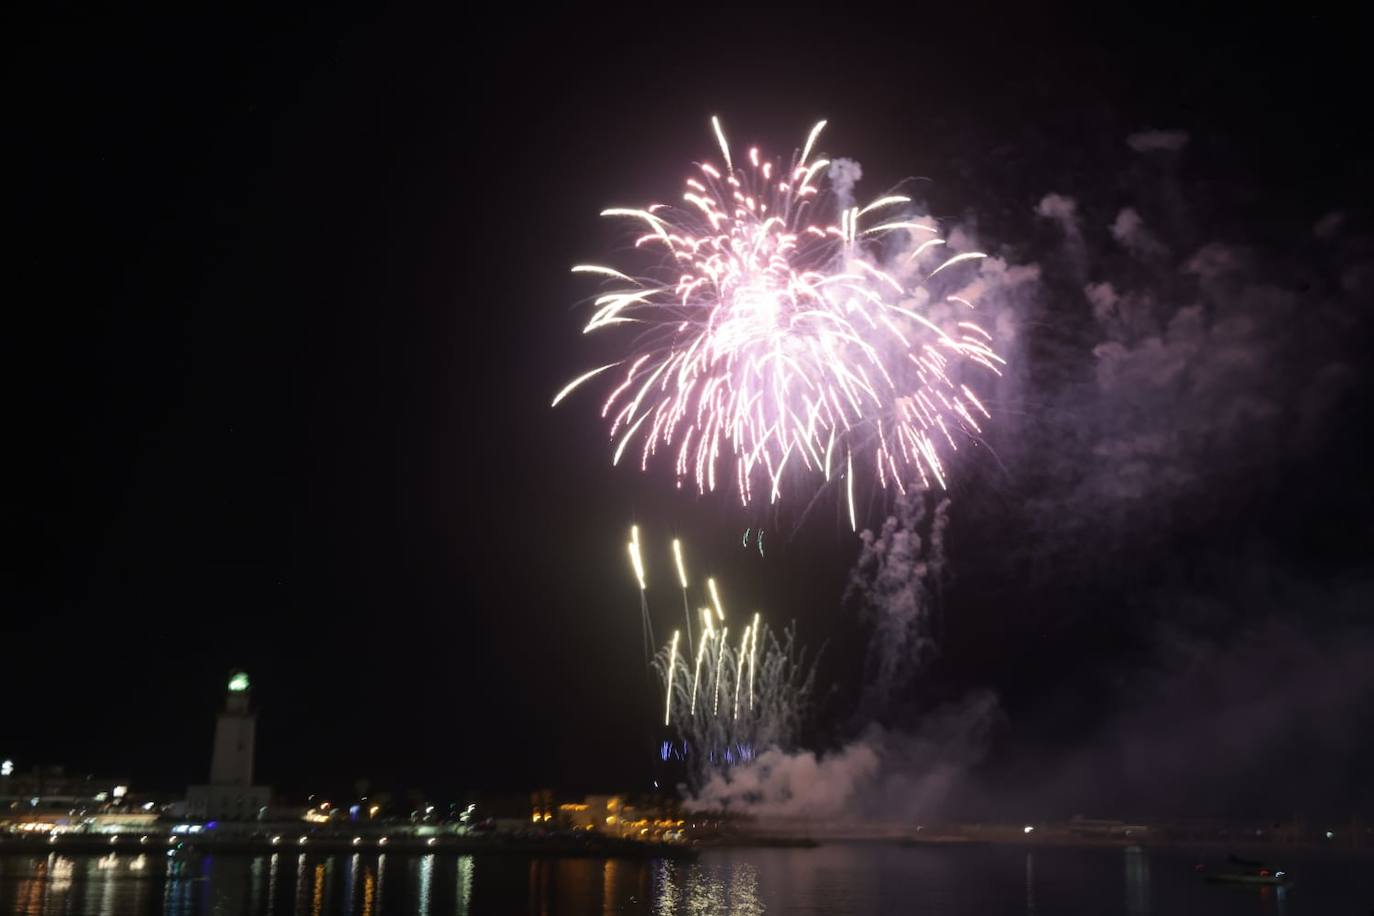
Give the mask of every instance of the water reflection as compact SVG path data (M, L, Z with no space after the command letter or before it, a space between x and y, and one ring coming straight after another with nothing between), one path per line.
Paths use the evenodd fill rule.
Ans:
M419 916L428 916L430 908L431 892L435 855L427 854L421 859L419 872L418 911Z
M280 854L275 853L270 857L269 864L267 898L267 907L266 912L267 916L275 916L275 910L277 891Z
M306 854L300 853L297 858L296 876L295 885L296 890L293 916L302 916L306 911L306 903L307 887L304 879L306 862Z
M528 912L533 916L547 916L548 909L547 860L541 859L531 859L529 868L528 889L529 887Z
M546 859L368 852L294 853L294 870L281 854L249 856L147 853L0 855L0 916L155 916L161 914L272 916L459 916L524 913L569 916L646 913L668 916L737 916L800 912L823 916L919 913L923 916L966 916L983 913L1100 912L1137 916L1181 912L1285 916L1292 891L1285 888L1237 888L1206 885L1193 873L1191 855L1161 849L914 849L876 844L836 844L813 850L707 851L694 861ZM1326 903L1372 896L1374 879L1351 885L1357 867L1335 860L1300 863L1302 912L1340 912Z
M255 886L253 865L255 860L242 857L217 855L203 857L200 864L200 879L197 883L200 891L201 905L197 912L220 914L237 914L247 912L246 906Z
M116 856L112 853L107 857L99 861L100 867L105 873L101 885L100 900L97 912L102 916L113 916L115 903L114 894L116 889L115 880L115 871L120 864Z
M249 872L249 907L248 912L254 914L261 912L261 905L262 879L264 867L264 859L260 856L255 856L252 861Z
M455 900L455 913L459 916L469 916L471 905L472 888L475 872L475 860L472 855L458 857Z
M325 910L326 900L330 888L328 879L334 860L332 856L317 864L314 869L311 916L320 916Z
M1287 913L1287 906L1288 888L1284 886L1271 887L1265 886L1258 889L1262 905L1259 909L1263 913L1275 913L1281 916Z
M1124 854L1125 864L1126 910L1127 916L1150 916L1149 892L1150 884L1149 860L1143 848L1138 846L1127 847Z
M194 875L190 873L187 860L169 856L164 877L163 912L167 916L180 916L191 913L193 883Z
M617 908L614 896L616 881L616 872L619 865L619 860L607 859L603 864L602 901L602 916L613 916Z
M757 916L766 910L759 891L759 880L756 866L752 863L735 861L704 866L697 863L660 863L654 877L654 913L663 916L678 914L701 916L705 914L727 913L733 916Z
M346 890L344 897L344 913L348 916L352 916L354 907L357 881L357 874L361 857L359 853L354 853L349 860L345 876Z
M363 884L363 899L362 916L373 916L373 910L376 891L376 874L372 868L368 867L364 873Z

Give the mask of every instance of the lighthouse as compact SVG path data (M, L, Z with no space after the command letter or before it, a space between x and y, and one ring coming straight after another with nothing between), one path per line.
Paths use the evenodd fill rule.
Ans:
M230 674L223 711L218 716L214 740L210 777L211 785L251 787L253 781L254 747L256 717L251 708L251 684L246 671L235 671Z
M252 706L251 681L247 672L237 669L229 673L223 708L217 716L211 760L209 784L189 787L187 808L189 814L207 819L220 820L254 820L265 814L270 798L270 787L254 785L254 761L256 714Z

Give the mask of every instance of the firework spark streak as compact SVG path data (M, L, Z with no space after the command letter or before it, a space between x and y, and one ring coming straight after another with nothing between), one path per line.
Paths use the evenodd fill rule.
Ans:
M714 684L713 715L719 715L719 703L722 674L721 668L724 661L727 645L728 627L721 630L719 652L717 657Z
M703 658L708 649L709 642L713 635L709 630L703 637L703 640L697 653L694 676L692 684L690 704L689 706L691 715L695 716L696 710L696 702ZM672 692L670 688L669 692L670 697Z
M755 664L757 656L757 646L760 621L760 614L756 612L752 626L749 665L749 707L752 711L754 704L754 684Z
M688 586L688 580L686 575L681 546L679 539L674 538L672 542L672 549L682 591L683 609L686 622L687 643L689 654L692 650L693 642L690 611L687 592Z
M664 726L670 725L673 691L674 675L678 653L677 649L679 641L679 631L674 631L669 652L670 661L667 679L668 688L666 692Z
M740 707L740 698L743 685L742 673L748 654L747 649L750 639L751 628L746 626L741 642L736 664L735 681L734 719L738 719Z
M641 615L645 647L646 663L650 661L655 641L653 637L652 624L648 609L646 591L647 587L638 534L638 526L634 524L631 528L631 539L628 544L628 551L639 588Z
M714 578L708 578L707 582L708 588L713 604L718 616L719 620L723 621L725 616Z
M720 123L711 119L725 167L699 162L678 204L608 208L602 215L631 220L643 229L634 244L659 254L658 267L641 279L608 267L581 265L573 269L605 282L584 333L625 325L638 326L633 349L622 359L584 373L558 392L554 404L606 371L620 376L603 405L616 464L632 445L642 470L660 450L672 456L679 484L690 478L700 492L714 491L731 475L741 503L779 499L784 478L807 473L830 481L833 448L844 448L851 520L854 458L871 469L878 483L904 489L904 480L945 486L944 453L982 432L977 418L990 415L962 379L967 365L995 374L1003 361L991 348L991 335L966 317L973 304L956 290L941 296L929 281L948 277L985 256L980 252L953 253L928 270L919 256L947 250L933 223L901 214L910 198L889 194L862 207L849 205L825 188L827 159L810 157L824 121L813 128L801 153L787 163L763 158L755 147L737 164ZM881 250L888 237L901 237L910 255L885 268Z

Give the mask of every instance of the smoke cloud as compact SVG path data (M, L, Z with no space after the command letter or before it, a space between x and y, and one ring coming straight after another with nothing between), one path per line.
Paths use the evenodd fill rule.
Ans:
M693 808L747 813L758 818L807 818L832 821L895 822L949 813L970 790L969 773L985 754L993 732L1003 718L995 696L982 691L959 703L936 710L913 732L886 731L878 727L869 728L862 737L831 753L769 751L745 766L717 773L690 804Z
M1161 152L1175 152L1184 148L1189 140L1189 135L1183 130L1147 130L1134 133L1127 137L1127 145L1133 150L1140 153Z
M1152 258L1167 254L1166 249L1146 226L1142 217L1134 208L1126 207L1119 212L1110 229L1112 237L1133 255L1142 258Z
M860 556L851 575L845 601L858 604L871 627L867 677L859 712L868 722L883 718L888 700L903 693L918 668L935 650L937 636L934 617L935 594L944 568L944 534L948 521L949 499L932 499L922 490L909 490L896 498L896 513L888 518L876 536L870 529L862 532Z
M1326 214L1313 226L1313 235L1319 239L1330 240L1335 238L1340 234L1345 222L1345 214L1339 211L1334 211Z
M1033 253L981 245L968 224L950 231L948 251L993 250L953 293L971 300L1009 364L988 395L996 420L965 465L982 470L979 488L945 503L913 489L877 531L864 534L846 596L872 628L866 683L858 704L854 738L827 752L768 753L709 780L695 804L774 817L849 817L887 820L992 811L1065 816L1082 811L1252 814L1290 803L1332 807L1360 801L1327 787L1318 767L1339 775L1337 787L1361 784L1356 769L1368 742L1349 733L1374 697L1374 630L1350 609L1369 605L1370 585L1357 582L1322 591L1285 545L1295 534L1267 521L1256 505L1293 513L1286 490L1303 497L1325 481L1290 477L1292 467L1313 467L1333 429L1348 421L1367 381L1360 359L1374 286L1374 244L1354 234L1344 211L1317 211L1272 241L1229 214L1193 214L1188 203L1200 197L1180 175L1189 137L1182 131L1146 130L1125 138L1134 154L1171 154L1169 172L1123 166L1089 186L1048 192L1024 212L1057 228L1051 247ZM958 561L965 518L1010 531L979 572L1021 595L1053 595L1053 582L1071 573L1104 597L1102 613L1135 650L1100 664L1084 658L1063 670L1064 692L1012 714L987 690L920 716L915 675L939 655L945 528ZM1239 511L1262 522L1180 558L1174 540L1229 524ZM1069 743L1036 742L1069 708L1101 707ZM1368 492L1353 494L1354 540L1369 543ZM837 163L831 178L849 196L862 170ZM942 324L954 318L945 299L916 302ZM993 734L1006 730L1011 757L987 758ZM1016 602L1017 615L1057 613ZM960 614L960 594L951 591L949 614ZM1256 774L1254 759L1273 762ZM1274 771L1294 776L1275 785Z
M828 168L828 178L833 192L837 199L837 207L841 210L853 206L854 202L854 188L863 175L862 167L857 161L846 158L837 158L831 162Z
M1076 201L1069 197L1055 193L1051 193L1044 196L1036 207L1037 215L1055 222L1067 237L1078 237L1080 232Z

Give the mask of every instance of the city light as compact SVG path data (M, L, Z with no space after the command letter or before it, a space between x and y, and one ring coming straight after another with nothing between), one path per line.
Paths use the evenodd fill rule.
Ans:
M0 776L9 776L13 774L14 770L14 761L7 759L0 763Z
M238 693L247 691L250 686L249 678L245 672L237 672L231 678L228 684L228 689L232 692Z

